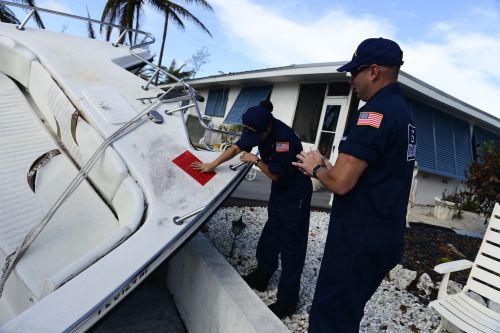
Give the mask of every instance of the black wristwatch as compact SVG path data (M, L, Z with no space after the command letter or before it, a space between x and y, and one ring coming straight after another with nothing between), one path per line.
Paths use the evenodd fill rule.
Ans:
M312 176L315 178L317 178L317 173L323 166L319 164L318 164L313 168L312 172Z
M252 163L256 166L258 166L258 163L262 160L258 158L257 159L255 162Z

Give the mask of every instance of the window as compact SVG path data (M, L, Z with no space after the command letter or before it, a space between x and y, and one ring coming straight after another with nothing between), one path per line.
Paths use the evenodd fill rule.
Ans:
M229 113L223 123L234 124L241 124L242 116L243 114L248 108L259 105L260 102L269 98L273 86L260 86L256 87L244 87L240 92Z
M473 147L474 159L476 160L477 156L481 153L481 147L485 141L500 141L500 136L492 133L479 127L475 126L474 125L473 134Z
M476 126L474 126L474 141L475 145L481 146L485 141L496 141L500 140L500 136L494 134L488 131Z
M320 138L318 145L318 149L324 157L329 158L332 151L337 125L338 120L341 109L341 105L327 105L326 108L324 117L323 124L321 131Z
M327 96L348 96L350 91L350 84L347 82L330 82L328 85L328 89Z
M417 160L419 164L419 168L423 171L455 178L464 179L464 172L472 160L472 150L468 123L453 117L439 110L415 100L411 100L410 105L414 114L417 134Z
M315 143L317 133L326 91L326 84L301 84L296 110L292 127L299 136L302 142Z
M205 111L205 115L209 116L218 117L224 117L226 108L228 95L229 91L229 88L216 88L214 89L210 89L208 94L207 103Z

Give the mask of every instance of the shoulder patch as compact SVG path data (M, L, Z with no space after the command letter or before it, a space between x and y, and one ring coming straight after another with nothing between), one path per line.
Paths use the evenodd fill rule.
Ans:
M278 152L288 152L289 150L289 142L276 142L275 151Z
M379 128L381 124L384 115L380 113L374 112L360 112L357 123L358 126L370 126L375 128Z

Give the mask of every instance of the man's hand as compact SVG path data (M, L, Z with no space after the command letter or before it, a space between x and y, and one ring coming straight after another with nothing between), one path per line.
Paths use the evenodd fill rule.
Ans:
M325 160L323 156L317 151L313 151L307 152L303 151L296 156L299 162L292 162L292 165L296 166L305 174L312 177L312 171L315 166L319 164L325 167Z
M194 162L191 166L192 168L203 173L205 173L210 172L214 170L216 166L211 163Z
M329 160L322 155L318 149L313 149L315 150L310 150L310 152L322 158L322 163L320 163L322 166L328 168L326 169L330 169L332 166L332 165Z
M240 160L243 162L248 162L255 163L258 159L258 157L252 153L242 152L242 154L240 156Z

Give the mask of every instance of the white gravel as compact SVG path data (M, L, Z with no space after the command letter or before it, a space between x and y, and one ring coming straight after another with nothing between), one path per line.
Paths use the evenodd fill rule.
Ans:
M267 209L263 207L226 207L219 210L208 224L206 235L214 245L228 260L241 276L248 273L256 266L255 251L258 239L263 226L267 219ZM438 315L420 302L418 298L408 292L397 289L394 283L384 281L365 307L365 315L361 323L360 332L431 332L436 329L440 321ZM329 213L319 212L311 212L311 217L307 256L301 282L300 300L296 313L292 316L283 320L284 324L293 332L307 332L308 322L308 316L307 309L312 302L317 276L319 270L328 228L329 218ZM233 258L228 258L233 240L230 233L231 221L238 219L241 215L243 217L243 221L247 226L243 234L236 242ZM263 293L256 291L256 293L266 305L273 303L276 298L277 285L280 268L271 279L268 291Z

